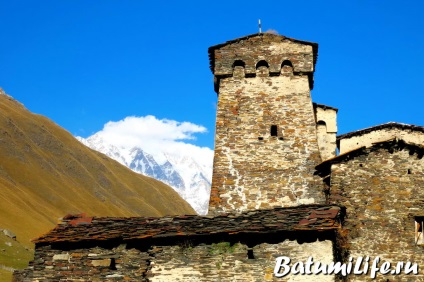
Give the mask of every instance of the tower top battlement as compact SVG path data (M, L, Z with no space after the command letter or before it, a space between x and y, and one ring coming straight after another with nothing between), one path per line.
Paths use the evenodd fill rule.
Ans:
M229 77L233 76L235 66L243 66L246 77L252 77L256 76L256 69L261 65L266 65L269 69L269 76L279 76L282 66L287 64L291 66L294 74L307 74L310 78L310 88L313 89L313 74L317 60L318 44L294 39L279 35L268 33L258 33L243 37L210 47L209 50L210 68L215 76L215 89L218 93L218 88L219 80L224 77Z

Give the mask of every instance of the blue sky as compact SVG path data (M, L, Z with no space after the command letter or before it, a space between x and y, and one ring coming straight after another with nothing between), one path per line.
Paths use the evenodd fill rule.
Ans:
M319 52L312 98L316 102L339 108L339 134L390 121L424 125L422 85L422 68L424 64L424 22L422 1L252 1L184 1L98 0L11 1L1 0L0 5L0 16L2 20L0 52L0 87L32 111L48 117L75 135L87 137L100 130L108 121L118 121L130 116L143 116L152 115L158 118L190 122L207 128L208 133L196 134L195 145L213 147L216 95L213 89L213 78L209 66L207 50L209 46L257 32L257 20L261 18L263 30L273 29L286 36L319 43Z

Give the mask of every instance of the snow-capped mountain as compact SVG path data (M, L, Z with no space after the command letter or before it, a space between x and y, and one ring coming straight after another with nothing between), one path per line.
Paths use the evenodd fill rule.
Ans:
M178 151L170 152L165 150L161 152L149 153L144 149L137 146L133 147L129 146L115 146L102 137L101 133L97 133L87 138L76 137L80 142L93 149L103 153L112 158L136 172L155 178L173 187L180 195L184 199L194 208L197 213L203 215L207 213L209 200L212 174L212 165L201 164L192 157Z

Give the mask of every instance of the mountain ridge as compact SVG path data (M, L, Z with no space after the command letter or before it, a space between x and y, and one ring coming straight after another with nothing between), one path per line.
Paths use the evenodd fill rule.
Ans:
M102 132L98 132L86 138L76 137L83 144L112 158L136 172L155 178L169 185L184 199L190 204L197 213L203 215L207 214L210 191L212 168L198 163L195 159L188 155L163 151L159 153L151 154L139 146L118 146L109 140L102 136Z

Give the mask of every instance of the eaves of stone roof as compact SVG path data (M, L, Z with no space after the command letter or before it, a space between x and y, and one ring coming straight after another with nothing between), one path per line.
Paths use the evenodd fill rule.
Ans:
M230 235L246 233L263 234L285 231L326 231L340 228L344 217L344 208L334 205L303 205L303 206L263 210L247 211L240 214L223 214L215 217L190 215L182 216L168 216L159 218L147 217L118 218L114 217L87 217L83 214L66 216L60 224L48 233L34 240L35 245L63 244L83 242L104 242L108 240L112 240L121 242L139 240L172 239L194 236L200 236L209 237L219 235Z
M314 108L323 108L324 110L329 109L333 110L337 112L338 112L338 108L333 107L322 104L319 104L314 102L313 105Z

